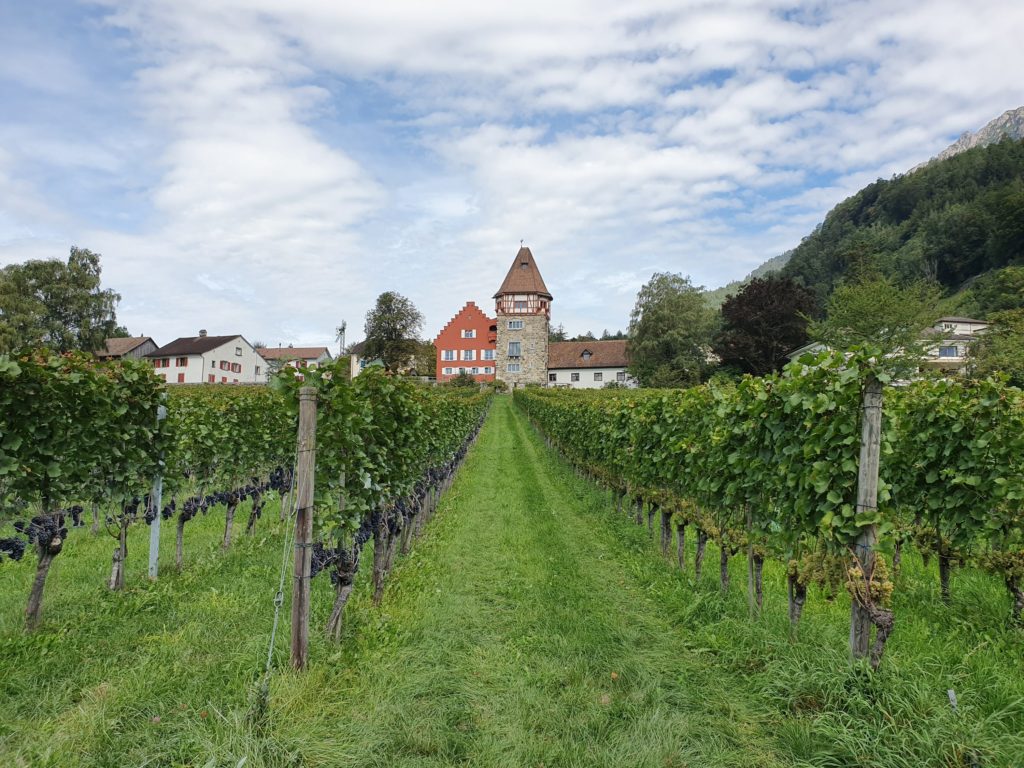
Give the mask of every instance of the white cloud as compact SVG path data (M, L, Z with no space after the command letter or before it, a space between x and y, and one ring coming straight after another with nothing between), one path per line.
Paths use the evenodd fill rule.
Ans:
M713 286L742 276L766 258L795 245L830 207L867 180L911 167L939 151L954 136L1024 102L1013 61L1024 32L1024 7L1013 0L854 0L842 3L776 1L574 0L494 4L455 0L360 3L254 0L108 0L105 22L111 35L126 34L131 47L130 112L141 125L111 132L131 151L119 154L102 135L35 131L28 118L0 135L21 148L0 168L0 239L25 244L56 229L104 253L107 277L125 296L124 319L166 336L216 325L277 341L327 341L342 316L356 329L377 292L395 287L424 308L432 331L470 298L485 306L522 237L528 240L556 297L556 317L571 329L624 327L634 289L654 271L680 271ZM79 175L93 171L121 178L145 220L123 230L62 207L24 172L39 158ZM65 56L42 57L55 83L37 90L64 92L58 81L74 79ZM24 66L0 70L33 88ZM25 252L8 244L5 258Z

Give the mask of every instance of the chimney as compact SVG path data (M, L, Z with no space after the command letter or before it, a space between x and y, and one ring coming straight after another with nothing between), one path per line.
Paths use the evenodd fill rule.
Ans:
M206 337L207 335L207 330L205 329L200 329L199 334L199 338Z

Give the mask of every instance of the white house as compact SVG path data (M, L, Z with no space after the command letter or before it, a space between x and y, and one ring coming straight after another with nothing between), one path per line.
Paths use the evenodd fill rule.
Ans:
M963 317L942 317L924 334L929 342L922 363L923 368L947 370L961 370L966 366L970 345L989 327L986 321Z
M548 344L547 386L580 389L600 389L612 382L628 387L636 387L637 383L628 373L627 342L623 340L554 342Z
M921 369L960 371L965 368L971 344L988 328L987 321L963 317L942 317L937 320L933 326L922 333L922 341L926 343L921 361ZM789 360L795 360L805 353L817 353L825 347L818 342L811 342L789 353Z
M333 358L328 347L324 346L318 347L296 347L289 345L287 347L267 348L260 347L255 350L275 370L287 365L297 368L301 365L314 369L323 364L332 362Z
M238 384L266 383L268 363L241 335L209 336L205 330L200 330L199 336L179 338L149 354L145 357L152 361L156 373L172 384L225 383Z

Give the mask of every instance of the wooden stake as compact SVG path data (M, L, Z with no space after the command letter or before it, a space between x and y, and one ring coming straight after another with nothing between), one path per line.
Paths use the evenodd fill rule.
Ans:
M862 403L862 434L860 450L857 501L857 512L874 511L877 507L877 498L880 456L882 405L882 383L872 375L865 384ZM869 610L854 597L851 606L850 633L850 653L855 660L868 656L871 635L872 622ZM855 542L855 556L863 573L865 597L870 599L870 584L875 562L875 545L877 541L877 526L872 524L862 529Z
M297 463L295 483L297 504L291 626L291 663L296 670L303 670L307 664L310 608L310 587L312 531L313 527L312 508L314 493L314 483L316 444L316 388L306 386L299 390L299 420L297 440Z

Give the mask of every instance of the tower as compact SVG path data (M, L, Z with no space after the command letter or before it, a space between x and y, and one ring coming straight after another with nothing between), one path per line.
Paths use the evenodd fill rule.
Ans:
M496 376L513 388L527 384L546 385L550 308L553 298L547 289L529 248L521 247L501 286L495 295L497 323Z

